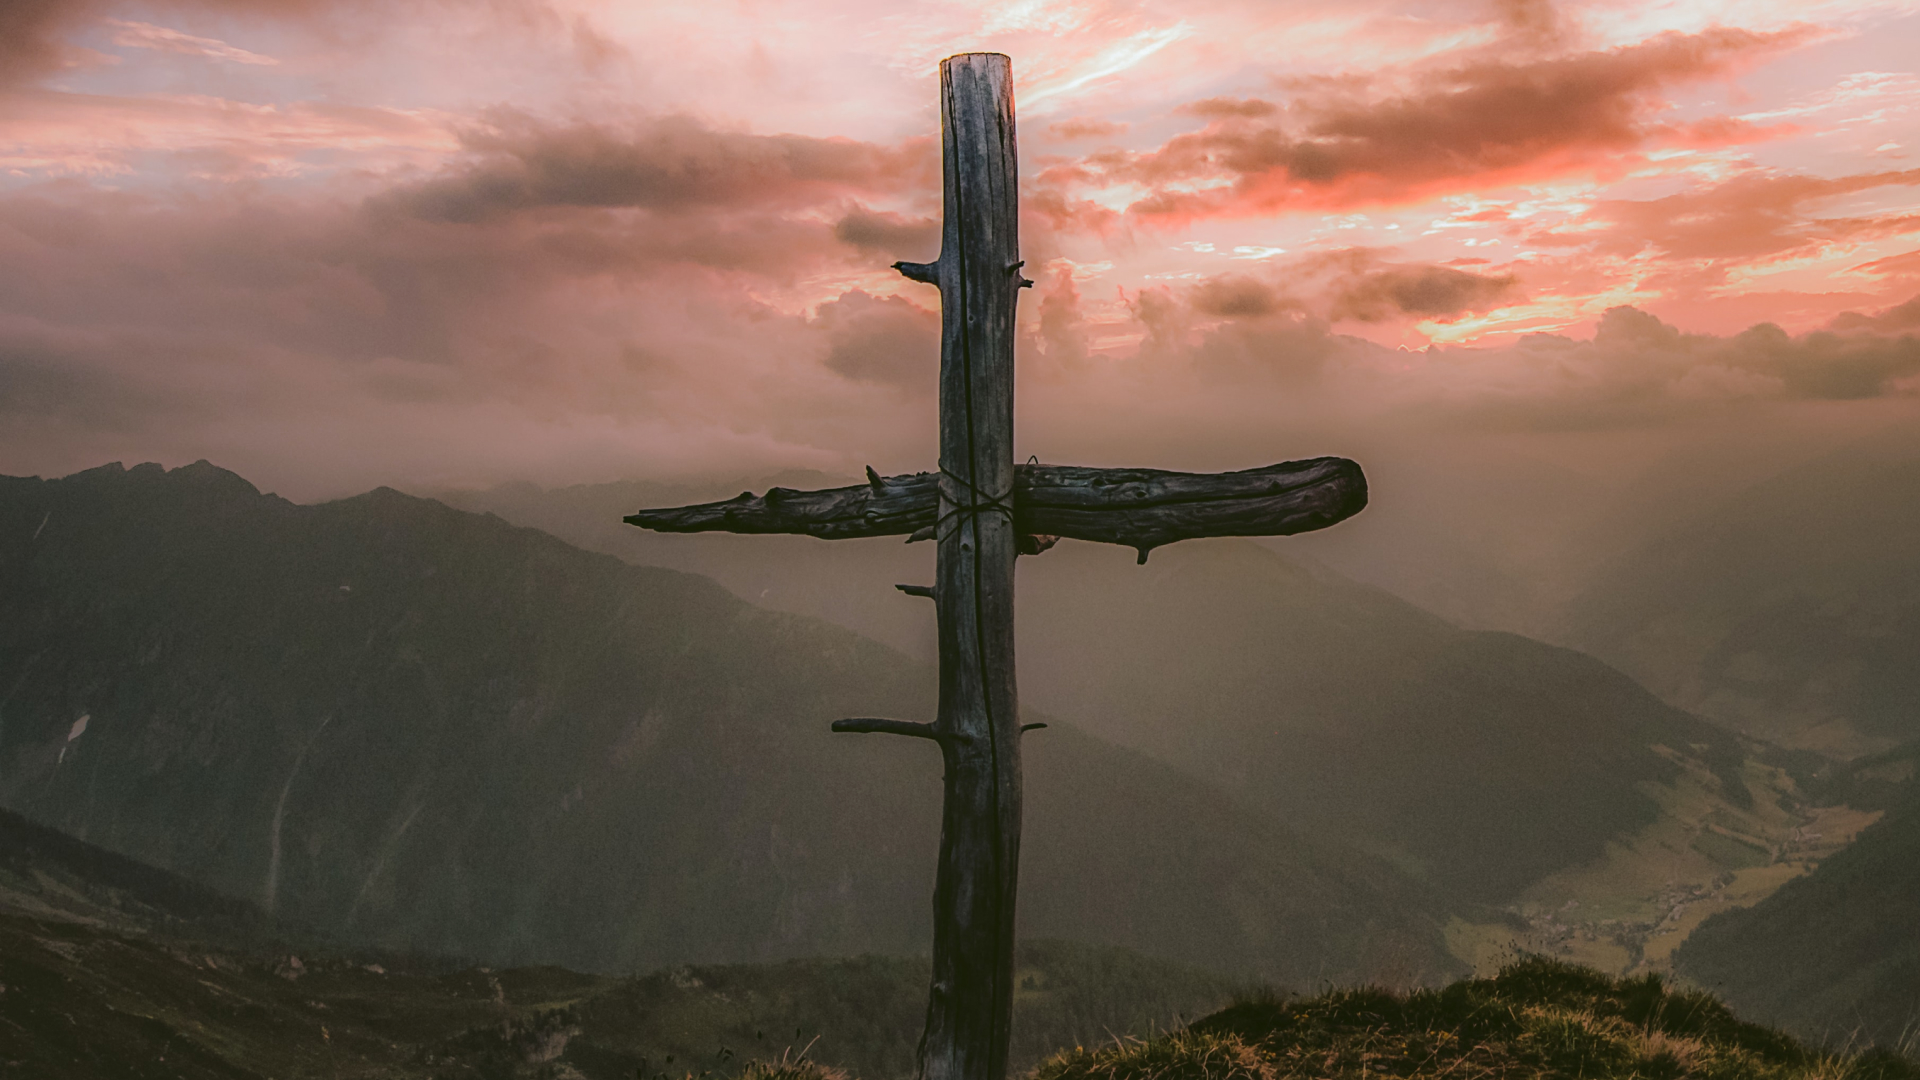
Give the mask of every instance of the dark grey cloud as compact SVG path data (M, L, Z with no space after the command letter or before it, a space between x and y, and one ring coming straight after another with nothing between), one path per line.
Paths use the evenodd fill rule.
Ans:
M1189 300L1195 311L1202 315L1226 318L1255 318L1286 310L1298 310L1300 302L1285 295L1278 284L1241 274L1224 274L1205 280L1190 290Z
M1387 266L1361 272L1342 283L1329 312L1329 318L1376 322L1396 317L1441 318L1489 310L1517 297L1517 281L1511 274L1486 276L1437 265Z
M877 297L856 289L818 307L814 324L826 333L830 345L825 359L826 367L850 379L884 384L927 393L936 388L940 357L940 315L898 297Z
M621 125L580 122L555 125L512 111L495 111L485 125L462 136L472 160L435 178L393 191L383 198L394 208L423 220L473 223L512 213L551 207L631 208L670 211L750 206L765 209L821 203L839 198L937 186L937 149L928 139L887 146L847 139L722 131L687 117L645 118Z
M937 257L941 241L939 220L927 217L914 217L888 212L877 212L857 206L835 223L834 234L836 239L864 250L911 261L929 262Z
M848 388L905 378L887 370L928 317L894 301L851 299L817 326L761 297L820 271L844 274L858 255L833 237L831 219L735 206L652 216L596 207L557 207L469 224L425 220L334 198L236 190L221 200L139 195L65 181L0 194L0 453L9 472L60 473L118 456L181 461L210 456L311 493L473 469L475 480L552 468L565 447L582 462L637 459L641 446L691 461L763 460L790 441L794 461L824 464L805 450L865 406Z
M1376 249L1354 248L1306 257L1272 267L1260 274L1228 273L1209 278L1187 289L1186 300L1198 315L1231 319L1258 318L1288 311L1310 314L1330 322L1346 321L1377 322L1397 318L1436 319L1441 320L1491 310L1519 297L1518 280L1511 274L1483 275L1440 265L1394 263Z
M62 50L56 35L68 25L82 18L88 5L71 0L7 0L0 4L0 86L36 77L58 67L62 58Z
M1920 330L1920 296L1875 314L1849 312L1835 318L1829 328L1838 331L1859 331L1863 330L1892 331ZM1915 261L1914 256L1920 256L1920 251L1907 256L1908 261Z

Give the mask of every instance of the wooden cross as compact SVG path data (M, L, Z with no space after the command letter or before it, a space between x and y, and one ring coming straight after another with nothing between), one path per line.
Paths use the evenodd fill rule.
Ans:
M625 522L666 532L796 533L831 539L903 534L936 541L936 584L896 587L936 601L940 694L933 724L867 717L835 721L833 731L891 733L928 739L940 746L945 765L942 831L936 879L932 985L918 1063L921 1080L1004 1080L1008 1058L1013 982L1015 891L1021 827L1021 733L1016 694L1013 591L1016 554L1039 554L1063 537L1136 547L1142 564L1153 547L1192 537L1294 534L1333 525L1364 508L1368 490L1359 465L1341 458L1320 458L1216 475L1015 463L1013 447L1014 313L1022 278L1017 239L1017 181L1010 59L1003 54L970 52L941 62L944 197L943 250L933 264L895 263L906 278L939 286L942 305L939 471L885 478L867 469L867 484L814 492L779 488L718 503L638 512Z

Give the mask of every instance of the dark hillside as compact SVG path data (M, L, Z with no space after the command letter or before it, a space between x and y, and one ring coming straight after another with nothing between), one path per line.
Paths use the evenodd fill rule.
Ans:
M1920 747L1911 747L1855 765L1836 787L1885 816L1809 875L1790 882L1753 907L1726 912L1706 921L1675 954L1676 970L1719 993L1745 1013L1820 1040L1844 1040L1857 1034L1883 1042L1911 1039L1920 1028L1920 785L1913 778Z
M1538 956L1507 965L1498 975L1405 994L1370 988L1336 990L1311 998L1253 997L1160 1038L1064 1052L1041 1064L1033 1080L1151 1080L1173 1076L1199 1080L1346 1080L1461 1077L1520 1080L1916 1080L1920 1066L1887 1048L1837 1053L1800 1043L1779 1031L1745 1021L1707 993L1669 989L1656 974L1623 980Z
M131 937L79 923L40 920L0 910L0 1077L40 1080L540 1080L631 1080L643 1065L650 1075L732 1077L751 1059L776 1059L789 1050L867 1078L909 1075L929 968L925 960L866 957L718 967L681 967L638 977L590 976L551 967L496 970L317 953L268 955ZM1221 1004L1233 988L1223 979L1118 950L1032 941L1018 950L1015 1062L1026 1067L1054 1050L1121 1034L1145 1036Z
M1745 796L1736 771L1744 753L1730 735L1665 705L1621 674L1590 658L1513 635L1464 631L1403 601L1246 541L1190 541L1158 550L1142 568L1128 551L1069 541L1018 566L1020 678L1026 704L1178 766L1281 820L1360 842L1472 901L1504 903L1546 874L1596 858L1611 841L1644 829L1661 811L1641 785L1675 776L1681 768L1652 745L1699 758L1727 783L1723 795L1738 808ZM541 491L526 486L460 494L461 500L627 559L710 573L737 593L867 630L908 647L925 648L932 624L919 602L891 591L892 582L924 580L931 553L890 539L831 543L802 537L651 534L618 522L637 506L734 493L677 491L630 483ZM1326 533L1326 544L1339 543L1345 524Z
M1624 676L1587 656L1506 633L1463 631L1378 590L1310 569L1253 543L1218 541L1168 547L1137 570L1125 554L1080 546L1044 571L1023 569L1022 647L1047 657L1032 700L1045 708L1071 701L1092 731L1180 765L1286 820L1382 849L1458 895L1498 904L1552 871L1599 857L1609 840L1646 827L1661 811L1641 785L1674 777L1680 767L1654 750L1656 744L1702 759L1723 782L1723 796L1738 805L1749 796L1736 771L1745 755L1731 735L1662 703Z
M269 934L269 922L257 906L219 893L185 878L136 861L37 824L11 812L0 810L0 908L138 930L215 935L232 942L257 940Z
M708 580L582 552L542 533L384 490L320 506L295 506L205 463L176 470L107 467L61 480L0 480L0 802L43 823L255 902L278 916L365 944L615 972L679 962L919 950L926 939L938 801L937 756L903 739L829 735L827 721L846 715L924 716L932 706L932 672L845 630L748 606ZM1059 726L1031 736L1024 932L1104 942L1294 983L1358 973L1384 948L1419 972L1445 971L1434 907L1383 866L1298 837L1166 767Z
M798 959L763 965L680 967L632 978L582 974L553 967L494 971L439 957L342 949L267 920L254 906L0 811L0 1077L65 1078L364 1077L460 1080L519 1076L628 1080L648 1061L653 1073L734 1075L747 1062L805 1048L815 1062L874 1078L909 1074L930 970L925 958ZM1039 939L1018 946L1014 1061L1022 1068L1059 1049L1125 1034L1147 1035L1219 1006L1239 984L1227 978L1115 948Z

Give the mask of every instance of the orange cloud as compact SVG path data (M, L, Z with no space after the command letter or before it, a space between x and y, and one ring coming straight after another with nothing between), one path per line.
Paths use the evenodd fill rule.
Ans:
M1619 172L1632 152L1662 141L1717 145L1772 136L1776 130L1720 117L1681 126L1655 123L1663 89L1722 75L1809 37L1806 31L1755 32L1724 28L1694 34L1666 33L1635 46L1522 60L1482 59L1415 75L1404 91L1369 97L1370 79L1295 80L1300 94L1283 108L1265 100L1207 99L1182 108L1213 122L1144 153L1095 155L1080 162L1079 173L1057 172L1055 182L1132 183L1151 189L1129 208L1132 215L1171 224L1203 217L1271 213L1286 209L1410 201L1434 194L1582 171ZM1512 5L1518 18L1534 19L1532 5Z
M939 314L897 297L876 297L855 289L819 307L812 324L828 334L829 345L824 362L829 369L852 380L892 385L904 391L921 395L932 393L937 383L929 374L939 370Z
M1649 247L1674 259L1749 260L1780 255L1825 242L1920 230L1920 220L1906 214L1821 219L1809 216L1804 207L1819 200L1883 187L1920 185L1920 169L1830 178L1754 171L1705 190L1686 191L1654 200L1609 200L1598 203L1576 231L1558 239L1565 243L1591 243L1600 248L1627 254ZM1547 235L1529 238L1538 243L1553 243L1557 238Z
M1124 133L1128 128L1127 124L1113 121L1091 118L1077 117L1049 124L1047 130L1053 138L1064 141L1095 138L1105 138Z

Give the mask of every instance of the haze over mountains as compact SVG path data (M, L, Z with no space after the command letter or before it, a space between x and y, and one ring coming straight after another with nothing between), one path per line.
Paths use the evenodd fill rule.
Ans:
M1920 444L1904 431L1865 440L1740 491L1613 562L1569 608L1563 620L1566 636L1624 669L1669 699L1733 727L1784 744L1851 757L1920 736L1920 493Z
M1730 734L1673 709L1593 659L1509 634L1466 632L1376 588L1362 586L1249 541L1189 541L1157 552L1140 568L1129 551L1069 542L1019 564L1019 646L1023 702L1180 767L1282 821L1380 852L1459 899L1499 905L1550 872L1598 858L1608 841L1648 826L1661 811L1639 785L1675 778L1679 767L1653 749L1657 744L1693 755L1727 778L1736 803L1747 795L1736 777L1744 754ZM464 499L624 557L698 568L743 594L908 639L932 622L922 603L893 592L890 581L925 581L930 550L893 541L825 542L800 537L658 536L620 525L612 500L682 495L631 484L557 491L548 500L524 487Z
M932 709L932 668L912 654L931 613L890 584L927 580L930 546L781 537L655 537L617 522L636 507L732 493L633 486L464 493L459 499L661 570L583 551L540 531L386 490L299 507L206 463L167 472L154 465L0 483L0 805L351 941L596 970L923 948L937 817L937 761L916 743L826 733L845 714L922 718ZM1176 544L1135 567L1132 552L1069 543L1020 564L1022 701L1054 726L1030 736L1022 933L1075 938L1295 985L1364 977L1433 978L1465 968L1511 919L1628 944L1621 964L1651 958L1676 885L1701 910L1759 900L1807 865L1807 806L1771 751L1664 702L1595 658L1508 633L1465 630L1385 592L1256 542Z
M750 607L708 580L583 552L542 533L385 490L320 506L295 506L205 463L180 469L106 467L58 481L15 479L0 484L0 802L38 820L353 940L511 961L625 971L666 963L919 950L926 940L939 791L937 757L902 739L829 735L826 723L844 715L922 715L932 707L932 671L842 628ZM1023 927L1296 982L1358 973L1382 948L1417 972L1453 968L1438 939L1439 906L1420 887L1364 855L1303 839L1172 768L1059 725L1030 738Z
M1541 524L1529 546L1498 521L1478 548L1454 489L1436 483L1423 511L1400 514L1407 536L1382 535L1386 513L1275 546L1316 553L1372 580L1413 584L1409 591L1482 623L1534 624L1558 640L1577 642L1723 727L1847 757L1913 737L1920 718L1915 610L1920 568L1920 444L1912 430L1893 427L1808 458L1805 441L1678 455L1582 509L1580 477L1541 466ZM1394 606L1291 558L1292 573L1345 596L1310 615L1300 606L1262 626L1263 605L1252 600L1279 570L1248 552L1210 560L1191 544L1157 553L1142 571L1068 546L1021 564L1023 677L1029 698L1242 792L1313 793L1289 820L1333 818L1309 768L1279 784L1250 747L1262 731L1250 722L1231 752L1200 736L1215 723L1139 723L1165 700L1264 702L1271 716L1297 710L1303 696L1285 691L1313 664L1273 649L1255 664L1234 653L1236 638L1304 626L1338 640L1342 617L1377 617ZM1858 1031L1883 1040L1899 1039L1920 1003L1910 1000L1916 942L1904 913L1917 909L1907 803L1888 794L1855 813L1843 804L1810 820L1806 803L1839 799L1831 787L1797 791L1787 782L1772 840L1713 807L1686 823L1685 855L1711 850L1726 866L1709 888L1666 889L1658 905L1665 950L1684 940L1675 962L1753 1014L1818 1038ZM500 508L615 552L653 544L645 558L675 557L661 542L696 538L623 537L615 527L582 528L586 505L599 495L602 512L645 504L651 492L577 488L542 494L523 487ZM1599 664L1524 640L1432 630L1433 640L1512 654L1557 672L1574 698L1592 704L1597 690L1634 707L1593 717L1607 731L1614 716L1669 716ZM763 581L769 600L802 609L813 598L778 587L784 577L818 580L835 571L820 548L773 539L750 572L729 565L721 543L702 551L706 571L738 588ZM1423 633L1405 611L1355 636L1377 677L1340 715L1361 717L1407 669L1368 652L1367 643ZM1655 890L1669 860L1650 840L1676 831L1658 823L1640 831L1641 865L1585 867L1552 880L1641 879ZM842 612L904 566L907 548L867 552L885 568L863 578L857 559L841 564L830 596ZM1812 848L1846 843L1856 819L1891 813L1839 859L1773 894ZM1409 721L1363 751L1387 762L1433 718L1409 708ZM1438 685L1461 687L1476 703L1502 700L1474 681L1474 664L1445 667ZM1406 851L1357 798L1363 812L1338 824L1368 823L1377 850ZM1389 792L1388 806L1451 774L1437 769ZM1636 801L1595 801L1622 827ZM1603 940L1609 912L1586 897L1591 927ZM828 616L883 627L870 608ZM1582 895L1551 884L1526 893L1538 899ZM1697 914L1733 907L1689 939ZM1504 774L1511 780L1533 774L1517 752ZM1713 788L1724 795L1730 759L1720 757ZM1909 772L1869 756L1857 768ZM1540 919L1547 942L1564 916ZM1480 504L1500 509L1511 490ZM1767 782L1749 761L1746 779Z

